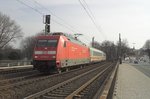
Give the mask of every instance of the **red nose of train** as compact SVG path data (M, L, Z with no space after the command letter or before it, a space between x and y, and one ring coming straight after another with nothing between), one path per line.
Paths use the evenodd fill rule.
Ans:
M35 48L34 53L34 60L55 60L56 58L56 48L51 48L46 47L42 48Z
M55 60L56 58L56 53L58 40L55 38L56 39L52 38L54 39L50 38L52 39L45 38L48 36L42 36L42 37L38 39L37 43L34 50L34 57L33 55L35 61L36 60Z

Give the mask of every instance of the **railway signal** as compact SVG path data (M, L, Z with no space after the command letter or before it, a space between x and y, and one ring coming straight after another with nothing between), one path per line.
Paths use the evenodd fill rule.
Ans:
M45 32L48 33L50 32L50 25L45 25Z
M46 36L49 32L50 34L50 23L51 15L45 15L44 17L45 21L44 19L45 29L45 34Z
M50 24L50 15L46 15L45 22L46 24Z

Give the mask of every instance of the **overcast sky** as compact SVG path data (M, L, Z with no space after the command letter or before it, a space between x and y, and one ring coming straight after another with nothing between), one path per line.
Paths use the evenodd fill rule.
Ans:
M20 25L23 31L25 36L29 36L34 35L38 32L42 31L44 28L43 20L43 16L41 15L47 14L51 14L52 19L51 24L51 31L54 32L60 31L62 32L66 32L71 34L78 33L82 33L83 35L84 36L80 37L85 43L89 43L94 36L96 41L101 42L105 40L109 40L114 42L115 44L118 39L119 33L121 33L122 39L127 39L128 42L130 47L133 47L133 43L135 43L135 48L141 48L144 44L147 39L150 39L150 0L85 0L93 14L94 18L94 19L98 25L98 29L96 28L79 2L79 0L21 0L21 1L39 11L41 13L39 13L28 7L20 3L16 0L0 0L0 12L1 12L8 15ZM41 5L43 6L38 6L37 2Z

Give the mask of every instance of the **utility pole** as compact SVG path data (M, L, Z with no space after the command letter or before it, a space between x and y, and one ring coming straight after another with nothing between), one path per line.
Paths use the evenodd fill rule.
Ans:
M119 61L121 65L122 63L122 57L121 44L121 34L119 32L119 50L118 48L119 53L118 51L119 57Z
M137 43L132 43L133 45L133 51L135 48L135 44Z
M94 36L92 39L92 47L94 47Z
M44 16L45 20L44 25L45 23L45 34L46 36L49 32L50 34L50 23L51 15L46 15Z

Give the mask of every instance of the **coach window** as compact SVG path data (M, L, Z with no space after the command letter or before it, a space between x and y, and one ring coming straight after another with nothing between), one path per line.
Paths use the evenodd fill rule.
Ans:
M64 41L64 47L66 47L66 41Z

